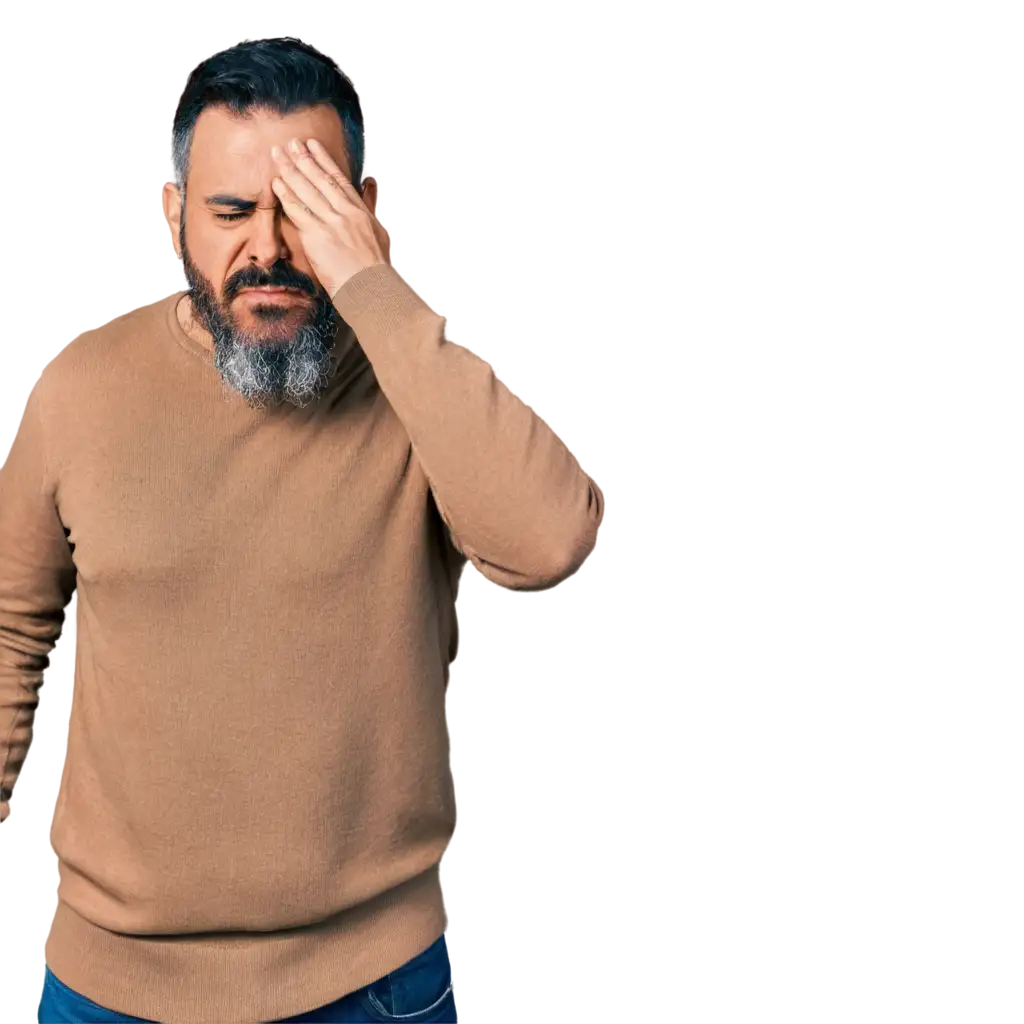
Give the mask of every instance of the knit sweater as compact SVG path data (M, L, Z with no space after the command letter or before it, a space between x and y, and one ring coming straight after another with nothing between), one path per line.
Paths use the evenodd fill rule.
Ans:
M182 290L79 335L46 364L28 397L0 482L0 822L10 817L12 790L26 759L44 670L77 589L77 647L66 759L49 835L59 866L58 904L45 947L45 960L62 981L96 1002L126 1014L183 1024L244 1024L297 1015L377 980L429 946L448 927L438 868L457 820L444 699L459 636L454 603L466 561L499 586L522 591L547 589L574 574L594 547L604 508L603 493L547 424L503 384L486 361L445 337L445 323L389 264L377 264L352 276L331 298L340 316L329 387L311 404L253 407L222 381L210 350L183 331L176 314Z

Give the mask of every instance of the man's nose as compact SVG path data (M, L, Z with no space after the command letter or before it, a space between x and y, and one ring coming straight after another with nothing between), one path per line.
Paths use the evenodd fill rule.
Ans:
M256 207L249 222L250 228L248 244L249 258L268 268L280 258L289 258L289 253L283 235L281 222L283 218L278 215L279 205L271 207Z

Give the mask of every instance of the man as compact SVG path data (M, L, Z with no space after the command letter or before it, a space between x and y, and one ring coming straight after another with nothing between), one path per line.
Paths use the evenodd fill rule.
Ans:
M50 834L61 874L38 1019L160 1020L191 1024L282 1020L456 1020L438 867L456 825L444 697L459 638L454 602L465 561L500 586L520 591L551 587L575 573L593 548L604 511L604 495L548 426L496 378L489 364L444 336L445 322L390 265L388 235L376 218L377 183L363 176L363 122L357 94L333 61L295 38L244 42L203 62L191 73L174 120L175 183L164 185L164 210L189 287L78 336L47 364L32 390L0 480L0 819L9 817L11 793L29 747L39 687L73 592L78 592L76 677L66 762Z

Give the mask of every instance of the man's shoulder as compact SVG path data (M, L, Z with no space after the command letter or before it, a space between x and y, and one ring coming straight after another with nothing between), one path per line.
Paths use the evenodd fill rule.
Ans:
M125 360L140 355L140 344L163 326L161 321L174 292L121 314L97 326L84 330L61 348L44 366L41 376L44 388L59 397L67 397L70 390L79 393L98 377L107 378L125 364Z

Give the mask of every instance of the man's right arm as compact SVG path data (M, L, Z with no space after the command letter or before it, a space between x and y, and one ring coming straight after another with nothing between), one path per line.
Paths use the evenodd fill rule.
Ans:
M46 441L46 412L43 404L44 372L29 395L14 442L0 470L0 823L9 816L11 793L31 743L34 718L48 657L62 631L67 606L76 586L75 568L66 534L55 504L55 481L51 476Z

